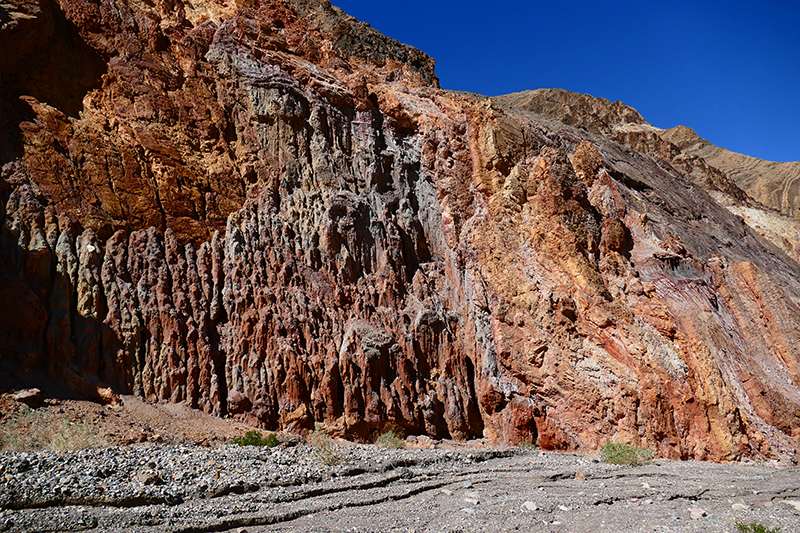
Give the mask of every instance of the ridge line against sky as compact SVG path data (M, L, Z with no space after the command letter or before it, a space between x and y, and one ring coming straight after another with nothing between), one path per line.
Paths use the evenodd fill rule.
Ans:
M539 88L558 88L620 101L636 109L651 124L664 129L684 124L718 147L771 161L799 161L800 157L800 2L789 0L703 2L680 0L671 3L633 1L516 2L500 0L488 4L471 0L437 2L410 0L399 4L359 0L332 0L334 5L386 35L424 51L437 61L436 70L443 88L475 92L491 96Z

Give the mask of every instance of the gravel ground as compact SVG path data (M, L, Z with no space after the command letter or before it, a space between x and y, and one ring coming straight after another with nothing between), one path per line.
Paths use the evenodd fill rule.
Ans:
M776 463L722 464L657 460L638 467L607 465L592 457L513 448L505 450L387 450L375 446L335 445L263 448L226 445L215 448L185 445L148 444L71 452L0 453L0 531L129 531L133 532L268 531L368 531L467 532L475 531L612 532L736 532L736 522L756 522L788 533L800 531L800 467Z

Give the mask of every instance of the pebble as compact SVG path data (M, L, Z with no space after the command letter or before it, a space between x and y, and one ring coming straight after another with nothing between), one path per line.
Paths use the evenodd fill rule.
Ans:
M530 512L535 511L539 508L538 507L534 502L530 501L526 501L521 505L521 509L525 512Z
M341 465L326 465L318 459L313 448L307 445L269 448L226 445L215 448L147 443L139 446L92 449L69 452L10 452L0 454L0 478L7 484L0 493L0 508L19 502L37 502L41 505L60 505L67 499L73 502L102 502L108 504L141 498L154 503L169 503L202 497L254 492L279 480L285 483L316 482L347 474L342 468L348 465L373 465L379 470L381 464L399 464L409 460L414 464L430 464L451 460L463 460L465 453L440 450L386 450L371 446L337 446L335 452L341 457ZM469 451L473 460L485 460L484 452ZM472 488L472 482L462 482L462 488ZM442 488L442 493L452 496L452 491ZM480 500L476 491L471 499Z
M701 518L705 516L707 514L706 513L705 509L698 507L692 507L688 508L689 513L690 511L691 518L696 520Z

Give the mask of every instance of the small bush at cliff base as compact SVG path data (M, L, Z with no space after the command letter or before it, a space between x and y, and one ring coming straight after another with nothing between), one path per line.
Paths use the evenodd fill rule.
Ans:
M402 437L393 431L387 431L382 433L375 438L374 443L378 446L388 449L398 449L405 448L405 442Z
M748 524L737 522L736 525L737 531L744 533L779 533L780 528L768 528L765 526L756 522Z
M610 464L625 465L640 465L650 460L654 457L654 453L650 450L646 448L633 446L623 443L607 443L602 446L600 456L603 461Z
M341 464L343 461L342 457L338 454L334 446L333 440L319 429L317 429L309 436L308 441L309 445L314 449L314 453L318 460L327 465L334 465Z
M280 442L275 434L271 433L264 437L262 435L258 430L250 430L242 437L237 437L232 440L233 443L243 447L246 446L264 446L273 447L278 446Z

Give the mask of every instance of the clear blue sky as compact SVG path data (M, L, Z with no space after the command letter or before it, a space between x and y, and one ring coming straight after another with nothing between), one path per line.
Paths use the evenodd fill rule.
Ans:
M382 2L374 0L331 0L337 6L389 36L423 50L437 60L436 71L444 88L471 91L491 96L535 88L560 88L624 102L638 110L648 122L663 129L684 124L715 144L737 152L774 161L800 161L800 4L797 0L652 2L647 0L567 1L426 1Z

